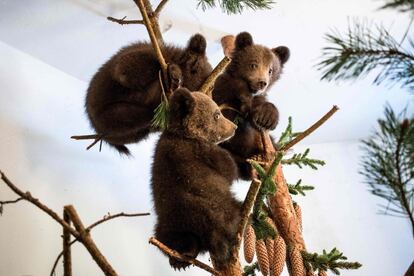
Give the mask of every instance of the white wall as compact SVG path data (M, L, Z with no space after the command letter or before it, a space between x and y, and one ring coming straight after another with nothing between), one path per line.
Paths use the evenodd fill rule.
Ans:
M100 154L95 147L89 151L84 150L87 143L70 140L70 135L91 133L83 113L83 98L87 84L72 77L3 43L0 43L0 82L2 89L0 101L0 167L22 190L30 190L33 195L58 212L67 204L74 204L86 225L95 221L108 212L153 212L149 187L149 175L152 152L156 136L132 148L135 158L122 158L105 146ZM303 182L315 185L317 189L304 198L296 198L302 205L304 216L304 230L307 246L310 251L319 251L337 246L352 260L359 260L365 266L357 271L344 271L342 275L402 275L414 256L413 241L407 220L377 215L377 199L369 194L358 173L359 154L358 140L310 145L312 156L326 160L328 164L316 173L306 168L302 171L292 167L285 168L288 181L293 183L299 178L303 178ZM0 275L48 275L55 257L61 250L61 229L55 222L39 210L27 203L22 202L4 207L4 213L0 218ZM169 268L167 259L146 241L152 234L153 216L147 217L121 219L107 223L94 230L92 234L102 251L121 275L208 275L195 267L184 273L175 272ZM75 245L73 255L74 275L101 275L100 271L82 246ZM0 183L0 200L14 199L15 195ZM247 190L247 183L237 183L234 188L241 199ZM303 145L296 148L297 153L306 149ZM339 124L338 120L334 117L330 123ZM318 118L307 118L310 123ZM60 265L57 275L61 275Z

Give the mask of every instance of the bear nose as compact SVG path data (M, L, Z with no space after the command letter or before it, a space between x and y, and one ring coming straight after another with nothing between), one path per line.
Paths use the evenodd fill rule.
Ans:
M259 89L264 89L262 88L266 87L267 83L264 81L259 81L258 84Z

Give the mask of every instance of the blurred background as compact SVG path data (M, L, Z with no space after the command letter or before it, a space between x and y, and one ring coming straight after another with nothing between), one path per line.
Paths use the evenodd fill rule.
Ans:
M174 272L158 249L148 244L155 220L149 187L151 160L158 135L154 135L144 142L130 147L134 157L125 159L104 144L100 153L97 146L86 152L89 141L73 141L71 135L92 134L84 110L84 100L89 81L100 66L121 47L135 41L148 39L144 25L120 25L106 20L106 16L139 20L139 12L132 0L40 0L24 1L0 0L0 169L23 190L27 190L59 213L65 204L74 204L85 224L96 221L109 212L151 212L151 216L113 220L93 230L92 234L99 248L121 275L209 275L196 267L183 272ZM272 47L287 45L292 53L281 78L269 93L269 99L278 106L281 115L280 124L272 134L277 137L286 126L288 117L292 115L294 131L304 130L336 104L340 109L332 119L293 149L297 153L309 147L311 156L326 161L326 165L317 171L286 166L285 172L288 182L293 183L300 179L316 188L305 197L295 196L303 211L304 235L308 250L312 252L338 247L348 258L362 263L363 267L355 271L344 271L341 275L403 275L414 258L414 247L409 220L378 214L378 205L382 200L370 194L362 176L358 172L361 168L361 141L373 132L387 102L397 113L408 106L408 114L413 114L412 94L396 86L372 86L374 75L355 82L340 83L321 81L321 73L316 67L326 43L323 36L332 29L346 30L349 21L356 17L382 22L397 37L403 37L410 20L409 15L387 10L378 10L381 1L365 0L278 0L271 10L257 11L246 10L240 15L227 15L218 8L203 11L194 0L171 0L161 14L160 22L165 42L184 46L191 35L198 32L206 36L208 43L207 53L213 66L223 58L220 39L223 35L249 31L257 43ZM48 275L61 248L61 229L58 224L29 203L20 202L15 205L6 205L0 218L0 275ZM83 246L73 245L73 275L98 275L102 274ZM241 200L245 195L250 183L240 181L234 184L234 191ZM15 195L0 182L0 200L15 199ZM63 275L60 264L56 275Z

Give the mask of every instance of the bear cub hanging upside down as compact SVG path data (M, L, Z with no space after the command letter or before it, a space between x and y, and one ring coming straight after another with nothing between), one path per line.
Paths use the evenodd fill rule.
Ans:
M117 149L120 153L129 154L129 151L125 144L138 142L148 136L150 132L158 131L150 126L154 114L154 110L160 103L162 90L159 80L160 65L151 44L147 42L139 42L123 48L106 62L98 71L92 79L87 92L85 107L92 126L98 134L102 135L104 140ZM175 47L167 45L162 48L163 55L168 65L168 78L173 89L182 85L193 91L199 89L212 70L206 56L206 40L202 35L196 34L190 39L186 48Z
M290 52L288 48L284 46L280 46L272 49L259 45L253 43L252 37L248 32L244 32L237 35L235 41L235 48L231 54L232 61L227 67L223 74L218 77L213 90L213 99L218 105L223 106L223 114L229 119L233 121L237 121L238 128L234 137L227 142L222 144L222 147L228 149L238 164L240 177L244 179L251 179L250 166L245 160L251 158L256 155L261 154L262 148L257 145L261 145L261 130L270 130L275 129L279 119L279 114L275 105L267 101L266 97L266 93L273 84L279 79L284 65L289 58Z
M237 178L237 169L236 165L228 152L216 145L234 136L237 126L222 115L218 106L211 98L200 92L191 92L183 87L174 92L170 100L170 116L167 128L162 134L156 146L152 168L152 191L157 219L155 230L155 235L158 240L182 254L194 259L199 253L209 251L218 267L222 267L231 257L231 249L236 242L236 235L238 226L241 219L241 203L235 199L230 189L232 182ZM180 269L186 267L190 264L170 257L170 266Z

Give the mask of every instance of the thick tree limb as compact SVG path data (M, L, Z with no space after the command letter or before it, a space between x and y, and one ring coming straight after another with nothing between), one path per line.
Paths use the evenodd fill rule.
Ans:
M213 274L214 275L220 275L220 273L213 268L201 262L196 259L189 258L185 256L181 255L181 254L165 245L152 236L149 240L149 243L156 246L157 247L163 252L168 255L178 259L192 264L204 270Z

